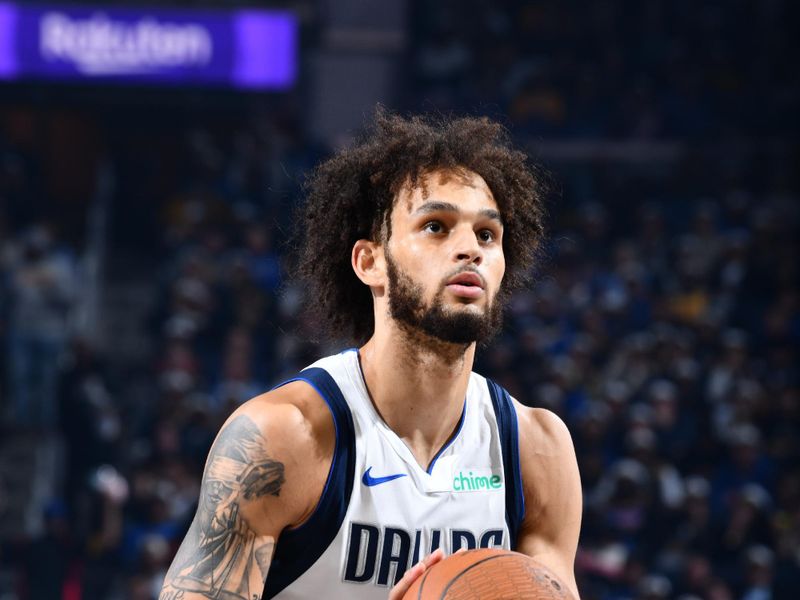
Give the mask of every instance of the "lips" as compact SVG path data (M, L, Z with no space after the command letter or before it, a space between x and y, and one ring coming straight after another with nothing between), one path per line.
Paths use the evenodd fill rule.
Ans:
M482 277L476 273L472 272L463 272L449 279L445 287L458 297L464 298L475 299L481 297L484 293L484 285Z
M479 274L472 272L464 272L455 276L448 281L446 285L458 285L462 286L484 288L483 281Z

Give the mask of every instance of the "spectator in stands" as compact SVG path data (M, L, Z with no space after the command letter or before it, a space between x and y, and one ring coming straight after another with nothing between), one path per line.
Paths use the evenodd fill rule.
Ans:
M8 264L10 301L8 335L9 369L9 387L12 409L11 421L22 427L51 429L58 423L56 390L59 364L69 333L69 316L75 302L78 288L77 273L71 257L57 247L49 228L42 223L29 230L20 242L18 252L11 256Z

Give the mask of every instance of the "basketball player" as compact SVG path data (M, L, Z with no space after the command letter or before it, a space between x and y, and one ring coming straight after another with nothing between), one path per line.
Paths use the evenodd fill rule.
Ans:
M558 417L545 410L528 408L511 399L504 389L472 371L477 343L490 337L500 326L503 298L525 278L542 235L541 186L523 154L510 148L502 127L485 119L460 119L437 122L379 114L368 137L322 164L310 179L308 198L300 224L305 234L300 265L311 301L339 338L352 334L360 346L322 359L275 389L242 405L222 427L206 462L198 511L165 579L160 600L204 598L250 600L261 598L400 599L413 581L442 557L464 548L487 547L514 549L544 562L578 597L573 570L582 508L579 474L569 433Z

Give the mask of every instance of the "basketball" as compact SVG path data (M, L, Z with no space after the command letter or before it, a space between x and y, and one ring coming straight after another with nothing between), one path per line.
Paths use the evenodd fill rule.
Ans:
M479 549L457 553L430 567L407 591L403 600L572 600L573 596L565 585L545 566L524 554L500 549Z

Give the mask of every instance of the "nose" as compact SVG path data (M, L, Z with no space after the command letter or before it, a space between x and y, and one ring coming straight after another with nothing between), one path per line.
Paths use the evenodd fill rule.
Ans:
M483 250L474 231L470 230L461 232L455 237L454 254L454 258L456 262L464 262L475 265L480 265L483 259Z

